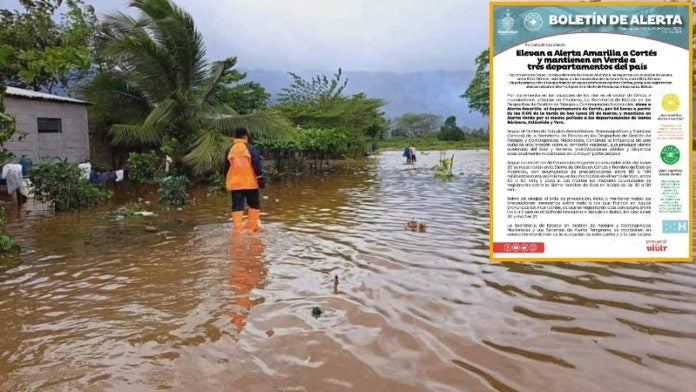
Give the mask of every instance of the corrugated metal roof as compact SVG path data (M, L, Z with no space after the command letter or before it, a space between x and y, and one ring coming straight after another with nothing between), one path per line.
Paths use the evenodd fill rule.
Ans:
M35 91L17 88L8 86L6 89L6 96L23 98L28 99L44 100L62 102L67 103L80 104L84 104L86 105L90 103L88 102L68 97L59 96Z

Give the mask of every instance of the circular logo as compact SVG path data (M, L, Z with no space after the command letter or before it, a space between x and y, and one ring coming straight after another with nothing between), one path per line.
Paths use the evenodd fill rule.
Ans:
M674 94L667 94L663 97L662 101L662 105L665 110L669 112L672 112L678 109L680 105L680 102L678 96Z
M524 27L530 31L537 31L541 28L543 24L543 20L540 14L536 13L530 13L525 16L524 21Z
M672 165L679 161L680 157L680 152L678 148L673 145L667 145L662 149L660 154L662 160L665 164Z

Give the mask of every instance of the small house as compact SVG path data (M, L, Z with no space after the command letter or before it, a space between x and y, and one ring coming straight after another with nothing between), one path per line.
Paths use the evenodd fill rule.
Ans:
M89 145L87 102L67 97L11 87L7 87L4 101L5 111L15 117L18 129L26 133L26 137L19 141L16 135L11 141L5 143L5 148L13 153L18 157L25 155L35 162L47 159L57 158L66 159L71 162L79 163L88 160L90 156Z

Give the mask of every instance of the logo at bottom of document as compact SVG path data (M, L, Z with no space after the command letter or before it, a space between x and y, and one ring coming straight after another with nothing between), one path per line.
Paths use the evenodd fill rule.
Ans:
M662 232L668 234L686 234L689 232L688 227L688 220L662 220Z
M492 250L496 253L544 253L544 242L495 242Z
M646 247L647 251L652 252L663 252L667 251L668 246L667 245L667 240L646 240Z

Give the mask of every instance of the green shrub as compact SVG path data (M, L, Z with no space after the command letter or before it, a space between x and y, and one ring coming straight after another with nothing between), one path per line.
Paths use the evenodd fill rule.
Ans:
M14 242L12 238L8 235L4 234L0 234L0 253L12 252L16 252L21 251L21 247ZM5 226L7 223L7 221L4 207L0 207L0 226Z
M66 159L57 163L43 162L33 166L30 170L29 175L31 179L31 189L37 201L48 203L54 208L59 211L87 208L111 198L111 193L91 183L88 179L84 178L82 170L75 164L68 163Z
M209 192L221 193L226 191L226 178L224 173L219 172L215 172L210 176L208 180L210 183Z
M435 177L442 178L449 178L454 177L453 171L453 167L454 155L451 156L451 158L447 158L446 153L442 152L440 155L439 163L432 167Z
M0 253L16 252L20 252L21 251L21 247L17 244L14 241L10 236L3 234L1 235L0 236Z
M301 151L323 158L337 158L349 153L348 137L345 132L333 129L306 129L299 132L297 143Z
M133 183L138 184L154 183L160 159L155 151L145 153L138 153L134 152L130 153L127 159L128 177Z
M159 202L162 204L174 206L180 206L185 204L188 196L187 191L187 187L191 184L186 176L167 176L160 179L158 192L159 198Z

